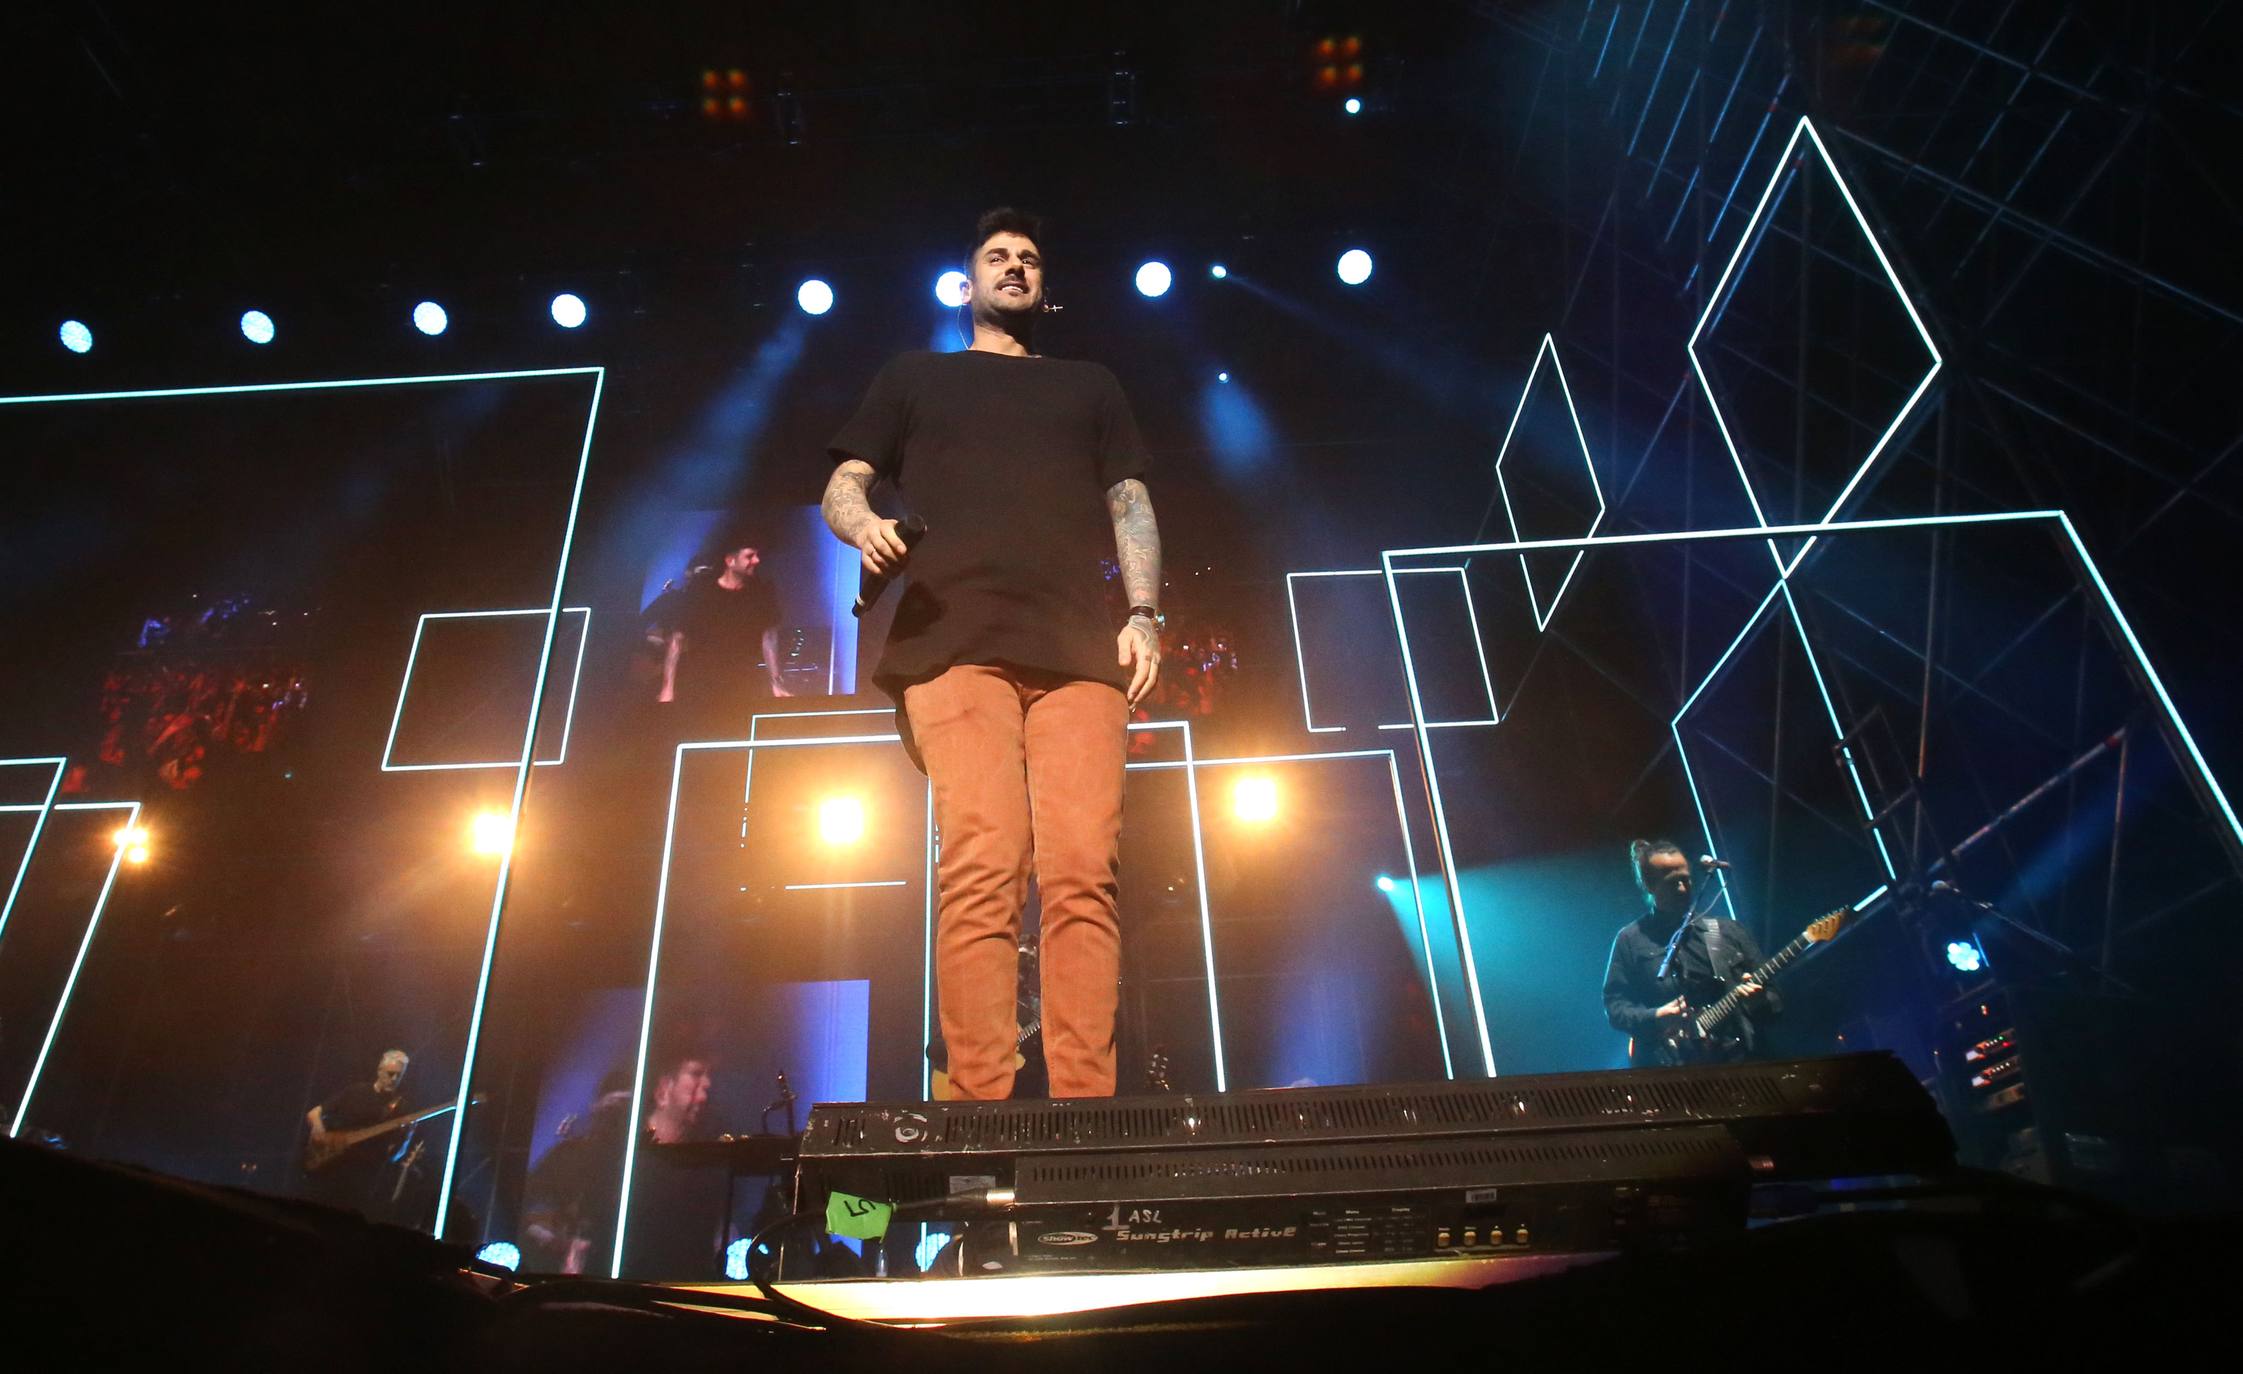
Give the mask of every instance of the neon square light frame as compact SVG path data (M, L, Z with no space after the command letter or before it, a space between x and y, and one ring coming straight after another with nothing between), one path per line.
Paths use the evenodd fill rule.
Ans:
M748 753L752 788L752 762L757 749L814 747L851 744L901 743L897 732L776 739L758 738L761 719L893 714L889 708L863 708L850 710L760 713L750 717L750 739L681 742L674 753L663 850L633 1083L630 1121L641 1119L676 823L677 797L686 752L742 750ZM1204 957L1208 973L1211 1036L1219 1091L1223 1091L1227 1076L1223 1059L1210 918L1207 906L1204 851L1199 814L1196 761L1192 754L1192 736L1189 721L1129 722L1126 733L1173 729L1182 732L1187 789ZM923 882L924 924L922 1002L922 1043L931 1040L933 995L933 938L935 911L937 843L931 778L927 785ZM638 1142L635 1128L627 1136L609 1277L620 1279ZM922 1092L929 1091L931 1066L922 1061Z
M380 764L383 772L452 771L509 768L517 766L508 761L454 763L394 764L394 747L410 687L419 647L428 621L547 615L547 610L537 608L476 611L422 612L417 621ZM562 607L562 615L581 614L584 618L572 674L563 727L556 758L533 760L533 766L554 766L565 763L590 630L591 607Z
M1149 771L1191 768L1196 772L1223 767L1302 763L1382 757L1386 759L1406 864L1408 868L1424 960L1428 991L1446 1078L1454 1080L1455 1070L1448 1044L1445 1021L1412 836L1406 814L1395 750L1388 748L1196 760L1191 763L1180 761L1141 762L1127 765L1128 769Z
M32 1068L8 1127L7 1136L15 1138L23 1127L35 1091L58 1033L124 859L124 845L112 845L108 868L60 992ZM42 827L47 815L57 811L126 810L126 827L136 824L143 804L137 801L54 803L51 796L46 803L0 806L0 813L40 810ZM31 847L27 847L24 868L28 868Z
M1287 572L1286 577L1287 601L1303 704L1305 729L1310 733L1342 733L1351 728L1344 725L1320 726L1314 723L1294 588L1294 578L1379 577L1382 573L1376 568ZM1459 577L1489 710L1488 719L1432 722L1427 728L1461 728L1491 726L1502 722L1465 567L1402 569L1403 574L1453 573ZM1412 725L1408 721L1378 725L1379 730L1408 730Z
M1548 356L1558 381L1598 508L1583 537L1593 537L1608 510L1591 456L1551 333L1545 333L1502 441L1494 468L1499 491L1514 542L1522 537L1503 474L1503 464L1525 406L1532 393L1544 355ZM1531 570L1525 555L1519 555L1519 565L1538 632L1545 630L1586 552L1577 551L1544 611L1535 593Z
M583 377L591 381L590 401L571 488L529 714L510 804L510 823L519 828L562 605L562 591L569 565L605 380L604 366L583 366L333 380L0 396L0 407L6 406L384 388L446 384ZM455 1122L464 1123L498 936L515 855L512 846L500 858L455 1098ZM439 1237L445 1232L464 1124L449 1132L432 1231Z
M1803 137L1813 146L1930 357L1932 363L1820 519L1833 522L1942 370L1944 359L1850 189L1808 116L1801 116L1685 346L1690 366L1706 397L1718 431L1736 469L1756 519L1765 527L1769 524L1697 350L1701 337L1731 301L1733 279L1759 241L1763 221L1780 191L1796 173L1791 163ZM1815 541L1811 535L1786 561L1771 538L1768 546L1781 574L1789 575Z
M1435 826L1436 853L1455 920L1470 999L1478 1022L1486 1075L1497 1076L1494 1058L1487 1036L1483 996L1470 946L1469 920L1459 885L1455 855L1398 588L1396 559L1629 547L1640 545L1708 543L1862 533L1884 530L1955 528L1999 524L2051 523L2100 602L2106 625L2115 632L2138 684L2155 702L2172 739L2178 743L2184 771L2220 824L2216 829L2232 860L2243 866L2243 821L2208 763L2089 551L2066 513L2059 509L1927 516L1706 530L1599 536L1590 538L1408 548L1381 551L1381 561L1403 662L1416 740ZM1781 576L1714 667L1719 670L1777 595L1789 596L1786 581ZM1855 903L1857 911L1885 895L1882 886Z

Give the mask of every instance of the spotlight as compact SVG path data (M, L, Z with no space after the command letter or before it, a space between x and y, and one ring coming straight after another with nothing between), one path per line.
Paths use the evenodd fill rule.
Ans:
M119 828L112 837L119 848L124 849L147 846L150 838L149 832L143 827L136 825Z
M1166 294L1172 283L1172 272L1166 264L1154 259L1143 264L1135 272L1135 288L1143 295L1149 298L1156 298Z
M935 297L940 304L953 308L964 304L968 278L963 272L953 269L944 272L937 278L934 288Z
M1230 380L1230 374L1226 371L1219 371L1217 375L1217 382L1227 384Z
M838 847L852 845L862 839L866 828L865 810L861 801L855 797L837 796L820 801L817 810L818 837L827 845Z
M76 319L70 319L63 322L58 331L59 340L66 349L77 354L84 354L90 351L93 345L93 335L89 326Z
M274 339L276 331L273 320L265 311L251 309L240 317L240 331L249 342L259 345L269 344Z
M1392 894L1397 890L1398 886L1394 879L1381 873L1375 880L1375 885L1380 892L1387 894Z
M1986 962L1982 951L1974 940L1950 941L1946 947L1946 956L1949 963L1956 971L1967 974L1979 972L1984 969Z
M511 849L514 837L512 819L508 812L492 809L486 809L475 814L470 823L469 843L471 852L481 856L498 857L506 855Z
M412 313L412 319L416 328L425 335L433 337L443 334L448 326L448 315L442 306L433 301L424 301L416 305Z
M1360 285L1372 275L1373 263L1371 256L1367 251L1357 248L1348 250L1339 257L1336 266L1337 275L1346 284L1352 286Z
M798 288L796 299L799 306L803 311L814 316L826 314L832 307L835 299L833 289L823 280L812 278L802 282Z
M1361 98L1351 96L1344 103L1343 108L1348 115L1359 115L1363 108Z
M724 1273L727 1278L734 1281L745 1281L748 1277L749 1239L744 1237L731 1241L724 1253Z
M1241 821L1256 824L1266 823L1275 819L1278 811L1278 794L1274 780L1265 776L1251 776L1239 781L1233 792L1234 815Z
M126 850L124 857L127 862L134 865L143 865L148 862L150 855L149 849L145 846L135 846Z
M1227 278L1227 267L1223 264L1217 263L1210 266L1209 273L1212 278L1219 280Z
M479 1261L510 1271L517 1270L522 1259L519 1247L510 1242L496 1241L482 1246L475 1254Z
M565 292L555 296L551 301L550 312L555 323L566 329L576 329L585 323L588 313L586 303L577 295Z

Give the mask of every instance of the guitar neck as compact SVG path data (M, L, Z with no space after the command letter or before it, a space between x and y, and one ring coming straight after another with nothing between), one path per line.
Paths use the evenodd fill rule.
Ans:
M1814 942L1803 932L1775 955L1756 967L1746 978L1764 987ZM1697 1024L1701 1034L1709 1032L1733 1015L1746 999L1741 988L1733 988L1719 1000L1698 1015Z

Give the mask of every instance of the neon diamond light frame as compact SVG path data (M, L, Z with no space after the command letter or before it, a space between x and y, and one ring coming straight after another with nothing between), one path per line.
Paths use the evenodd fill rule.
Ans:
M529 714L511 798L510 823L518 830L543 710L545 689L562 607L562 589L568 571L605 379L604 366L586 366L295 382L0 396L0 407L26 405L387 388L464 383L581 377L591 381L590 399L567 508ZM465 1120L494 957L515 854L511 846L499 861L454 1105L457 1123ZM432 1231L441 1237L448 1215L464 1126L457 1126L449 1134Z
M1522 538L1503 473L1503 464L1546 354L1558 379L1583 462L1597 500L1597 511L1583 537L1593 537L1608 510L1593 462L1551 333L1545 333L1502 441L1494 469L1507 520L1514 542ZM1536 596L1531 570L1525 555L1519 555L1519 564L1538 632L1545 630L1586 551L1576 552L1545 610Z
M1796 172L1792 161L1804 138L1821 160L1930 357L1930 366L1822 516L1821 522L1833 522L1926 393L1944 365L1944 359L1850 189L1808 116L1800 117L1685 347L1692 371L1706 397L1718 431L1736 469L1756 519L1766 528L1768 521L1697 349L1702 336L1731 301L1733 279L1758 242L1765 220L1781 188L1787 189ZM1768 545L1780 573L1789 576L1816 540L1811 535L1786 561L1772 538Z
M1978 525L2052 523L2101 606L2106 625L2116 633L2138 684L2155 703L2192 784L2220 823L2218 834L2233 860L2243 867L2243 821L2206 759L2073 523L2061 509L1926 516L1738 528L1600 536L1588 538L1406 548L1382 551L1381 559L1401 654L1416 740L1435 826L1436 853L1456 924L1469 995L1480 1029L1486 1074L1496 1076L1494 1055L1487 1036L1483 994L1471 949L1468 911L1462 897L1455 854L1398 587L1398 559L1573 550L1836 535L1887 530L1953 528ZM1787 579L1780 576L1708 675L1719 671L1777 596L1784 596L1791 614ZM1885 895L1882 885L1854 903L1857 911Z
M474 611L422 612L417 621L380 765L382 772L454 771L516 767L510 761L452 763L397 764L393 760L395 742L410 689L412 675L427 622L433 619L470 619L547 615L547 611L539 608ZM555 758L533 760L534 766L556 766L565 762L590 629L591 611L590 607L563 607L562 615L581 614L583 619L558 751Z
M1287 601L1303 704L1304 728L1310 733L1345 733L1350 727L1343 725L1318 725L1314 722L1294 587L1295 578L1380 577L1380 569L1291 571L1286 574ZM1459 578L1489 711L1487 719L1431 722L1428 728L1444 729L1499 725L1501 718L1465 567L1402 569L1405 574L1453 573ZM1410 722L1380 723L1379 730L1409 730Z
M10 1139L19 1135L92 944L125 856L125 846L113 843L108 868L60 992L33 1065L7 1130ZM47 815L57 811L127 810L126 827L136 824L143 804L137 801L54 803L51 797L46 803L0 806L0 813L40 811L42 827ZM28 846L23 866L28 867L31 852Z

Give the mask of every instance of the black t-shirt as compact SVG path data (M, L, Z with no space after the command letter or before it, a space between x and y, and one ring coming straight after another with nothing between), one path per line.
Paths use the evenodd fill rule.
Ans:
M379 1092L369 1083L357 1083L344 1088L320 1106L322 1123L329 1132L356 1130L388 1120L396 1114L401 1102L400 1094Z
M780 610L775 592L767 577L749 576L738 589L726 589L714 575L696 579L678 593L676 603L669 613L672 629L683 632L684 642L678 670L678 695L688 702L704 702L738 696L767 696L768 670L760 667L763 634L780 623Z
M1113 374L1098 363L965 351L901 354L879 372L856 414L828 446L833 459L860 458L897 487L930 528L910 559L906 583L873 681L899 702L904 688L962 664L1000 665L1126 687L1129 675L1118 665L1102 565L1116 547L1104 493L1120 481L1143 476L1148 460L1134 418Z

